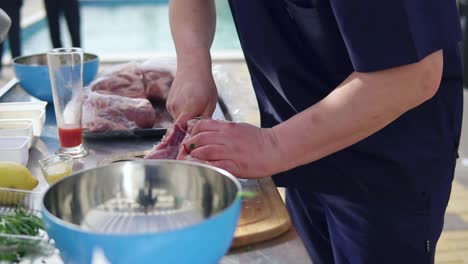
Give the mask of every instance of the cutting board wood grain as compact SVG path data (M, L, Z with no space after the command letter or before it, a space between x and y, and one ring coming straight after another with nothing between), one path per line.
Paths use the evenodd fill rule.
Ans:
M255 197L243 200L241 214L232 244L232 248L244 246L274 238L286 232L291 226L291 220L277 189L271 178L266 178L257 180L240 180L244 191L252 191L258 193ZM121 161L140 160L148 153L140 151L114 155L107 159L102 160L98 162L98 166L101 166Z
M280 235L287 231L291 226L290 218L279 193L271 178L266 178L258 180L249 180L246 182L242 182L243 189L249 191L252 185L257 189L258 194L255 198L244 200L240 219L235 234L232 247L239 247L271 239Z

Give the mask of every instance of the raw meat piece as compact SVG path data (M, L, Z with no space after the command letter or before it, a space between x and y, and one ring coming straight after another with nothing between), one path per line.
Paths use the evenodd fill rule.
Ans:
M149 70L143 70L143 80L145 87L146 96L149 100L156 101L166 101L171 86L174 79L173 75L169 72L160 70L151 69Z
M89 132L97 132L115 130L130 130L136 128L167 128L173 124L172 118L165 108L165 101L167 97L174 78L172 72L167 65L161 69L159 61L152 62L148 61L144 63L139 63L133 62L117 65L104 69L100 78L94 81L87 87L93 92L105 95L115 95L132 98L142 98L150 100L153 105L154 111L154 122L150 125L145 123L143 126L138 123L142 120L134 116L130 121L125 114L114 113L116 109L106 110L101 114L93 113L88 115ZM99 105L104 103L88 102L88 109L96 108L95 105ZM106 99L99 97L101 101L105 101ZM109 113L112 118L109 118ZM99 116L103 115L107 117Z
M166 130L167 131L161 142L152 149L149 154L144 157L144 159L176 159L179 152L179 146L186 135L186 131L179 125L177 124Z
M156 115L152 105L147 99L132 98L115 95L109 95L92 92L90 92L85 95L85 99L83 105L83 125L91 132L100 132L112 130L128 130L136 128L151 128L155 122L156 119Z
M146 98L146 94L145 89L143 78L143 72L138 66L132 65L117 71L110 73L94 81L90 86L91 90L102 94L106 94L117 95L134 98Z
M166 134L160 143L153 148L148 155L145 156L145 159L173 159L203 162L199 160L191 157L188 151L183 146L182 142L190 138L191 136L191 132L193 128L200 119L194 119L187 122L187 132L181 126L177 124L167 130Z
M176 159L179 160L185 160L196 161L200 162L201 161L194 158L192 158L189 152L183 145L184 144L180 144L179 151L179 152ZM192 119L187 122L187 132L184 138L181 143L191 138L192 135L191 135L193 127L199 122L199 119Z

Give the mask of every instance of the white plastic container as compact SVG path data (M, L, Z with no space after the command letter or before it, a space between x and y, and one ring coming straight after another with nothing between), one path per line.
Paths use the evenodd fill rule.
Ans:
M32 145L33 129L33 120L17 119L18 120L13 119L11 120L0 120L0 136L4 137L25 136L29 138L28 147L29 149Z
M43 130L45 123L46 118L45 109L47 102L15 102L13 103L0 103L0 120L9 119L7 120L16 119L31 120L33 123L33 136L39 137Z
M27 137L21 137L0 137L0 161L11 161L19 163L25 166L27 165L29 159L28 142L31 140Z

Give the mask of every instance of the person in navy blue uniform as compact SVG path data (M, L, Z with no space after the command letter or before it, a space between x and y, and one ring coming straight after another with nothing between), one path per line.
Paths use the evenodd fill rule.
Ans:
M241 178L256 178L273 176L277 185L287 187L286 203L294 224L314 263L433 263L436 245L442 230L444 217L453 179L461 130L463 98L462 69L459 47L461 29L455 0L412 0L390 1L360 0L274 0L264 1L230 0L231 8L260 109L262 129L242 122L233 124L211 120L201 120L192 131L193 137L185 142L193 157L224 169ZM172 0L170 4L171 29L177 53L178 70L167 103L167 108L180 125L197 116L211 116L216 103L217 93L211 70L210 48L215 30L215 12L213 0Z

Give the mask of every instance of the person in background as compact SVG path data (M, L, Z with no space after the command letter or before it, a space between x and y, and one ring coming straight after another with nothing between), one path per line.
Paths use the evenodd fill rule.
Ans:
M24 0L0 0L0 8L4 10L6 14L10 17L11 21L11 25L10 30L8 34L8 40L10 48L11 54L12 59L21 55L21 42L20 31L21 33L20 26L20 11ZM2 70L2 62L4 50L4 44L2 41L0 44L0 74Z
M63 47L60 30L60 19L62 12L65 17L71 38L72 46L75 47L81 47L80 20L80 13L78 0L44 0L47 16L49 28L50 35L53 47L58 48Z
M433 263L437 242L441 233L458 155L463 109L463 74L459 44L462 37L458 12L455 0L400 0L396 1L358 0L230 0L230 5L259 106L262 128L244 123L230 123L202 118L192 130L192 137L183 143L191 157L224 169L241 178L259 178L273 176L276 184L287 187L286 203L294 224L314 264L345 263L358 264ZM167 108L180 125L197 116L211 117L216 105L217 91L213 80L210 48L214 37L216 16L213 0L170 0L170 23L177 54L177 73L167 101Z

